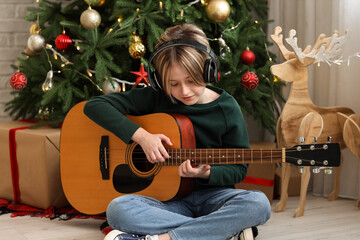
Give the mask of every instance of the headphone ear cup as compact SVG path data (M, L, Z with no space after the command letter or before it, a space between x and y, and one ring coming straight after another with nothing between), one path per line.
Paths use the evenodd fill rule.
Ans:
M210 83L217 82L217 70L216 63L210 58L206 60L204 66L204 71L203 76L204 80L206 83Z

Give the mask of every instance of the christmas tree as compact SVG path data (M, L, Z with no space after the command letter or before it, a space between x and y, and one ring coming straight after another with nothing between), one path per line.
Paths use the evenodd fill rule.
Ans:
M283 100L280 91L282 83L275 81L269 70L274 60L274 55L266 49L268 44L263 28L267 23L267 0L196 0L192 1L176 0L162 0L158 1L142 0L76 0L65 3L42 0L37 7L28 8L29 14L25 19L34 23L30 29L30 35L24 57L18 59L18 71L11 79L13 88L18 88L11 93L15 96L7 105L6 111L14 118L37 118L55 126L63 120L67 112L78 102L87 100L93 96L118 91L127 91L134 87L148 87L145 69L158 37L167 27L184 22L194 23L203 29L209 39L212 48L218 56L220 62L221 81L215 84L224 89L235 97L245 114L254 118L261 126L274 134L276 123L274 108L276 99ZM23 81L26 76L27 82Z

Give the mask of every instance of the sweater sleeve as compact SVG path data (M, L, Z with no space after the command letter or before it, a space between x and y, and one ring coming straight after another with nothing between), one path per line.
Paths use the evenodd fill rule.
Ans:
M223 113L226 120L227 129L226 133L222 137L222 148L250 148L246 124L243 115L240 108L236 102L232 97L231 100L227 101L223 107ZM207 181L199 180L198 183L203 186L208 187L216 187L225 186L234 187L235 184L243 181L247 173L248 164L229 164L227 165L215 165L211 166L211 172L210 177Z
M85 104L84 111L85 115L89 117L93 121L105 129L113 133L123 141L127 143L131 142L131 138L134 133L140 126L128 119L125 115L143 115L152 111L154 100L154 95L152 90L147 88L143 88L141 89L135 89L122 93L114 93L95 97L91 99Z

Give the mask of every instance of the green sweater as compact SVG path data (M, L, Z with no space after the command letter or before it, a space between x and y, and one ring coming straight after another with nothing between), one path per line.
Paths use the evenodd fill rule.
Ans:
M195 133L196 143L196 148L249 148L249 142L245 122L239 106L234 98L226 92L221 89L210 86L206 86L221 95L215 101L205 104L196 104L188 106L180 102L172 103L169 97L162 91L154 91L151 87L141 88L136 88L126 92L120 93L113 93L92 98L86 104L84 108L84 113L92 120L107 130L113 133L126 143L130 143L132 135L140 127L123 115L125 114L137 116L153 113L177 113L186 115L192 121ZM201 179L197 179L196 189L212 187L234 187L234 184L240 182L245 178L248 164L230 164L228 165L215 165L211 167L211 172L209 180L205 181Z

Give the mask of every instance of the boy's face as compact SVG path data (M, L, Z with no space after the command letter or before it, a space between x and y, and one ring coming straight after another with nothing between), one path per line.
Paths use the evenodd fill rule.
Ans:
M204 96L204 92L206 87L205 85L203 86L196 83L193 80L189 75L187 71L178 63L174 62L171 66L169 85L170 85L170 92L173 97L179 101L180 101L186 105L200 104L205 102Z

